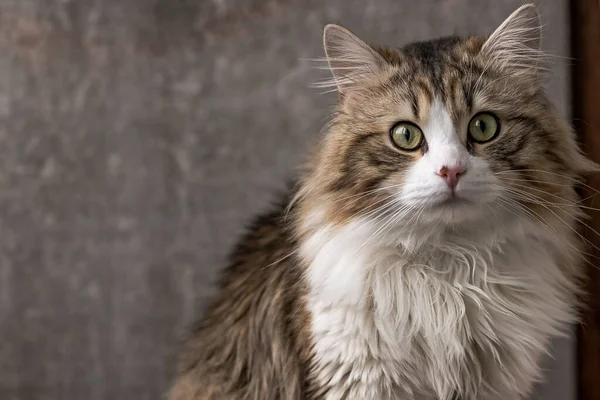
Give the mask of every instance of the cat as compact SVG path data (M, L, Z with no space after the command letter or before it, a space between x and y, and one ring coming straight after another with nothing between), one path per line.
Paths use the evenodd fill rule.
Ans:
M549 341L576 320L577 296L585 249L577 227L583 214L578 205L577 183L598 168L581 154L570 126L558 116L543 91L545 56L540 49L540 16L534 4L520 7L488 37L450 37L410 44L399 49L371 47L342 27L328 24L324 31L324 48L333 79L323 84L339 92L339 103L324 138L299 181L272 211L258 218L239 242L224 273L219 294L191 334L181 358L179 374L170 393L170 400L338 399L465 400L524 399L541 376L540 358L549 351Z

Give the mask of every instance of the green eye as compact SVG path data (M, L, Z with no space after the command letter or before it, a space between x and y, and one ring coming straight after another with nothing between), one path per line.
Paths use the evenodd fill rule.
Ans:
M488 113L479 113L470 120L469 127L469 134L473 141L481 143L487 142L496 137L500 129L499 119L494 114Z
M395 125L391 130L391 139L395 146L401 149L406 150L414 150L418 148L421 144L423 140L423 134L420 128L412 123L406 122L400 122Z

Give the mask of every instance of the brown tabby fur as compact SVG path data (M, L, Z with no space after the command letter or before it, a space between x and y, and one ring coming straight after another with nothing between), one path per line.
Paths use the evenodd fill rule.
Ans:
M290 256L296 245L284 224L284 208L282 204L273 212L257 219L232 255L230 264L224 275L220 294L201 322L193 331L181 361L180 376L170 396L171 400L196 399L304 399L310 354L308 335L308 315L302 306L303 292L300 276L301 272Z

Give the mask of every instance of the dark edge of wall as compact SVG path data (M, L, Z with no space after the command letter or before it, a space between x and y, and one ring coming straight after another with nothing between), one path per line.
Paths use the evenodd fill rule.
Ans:
M585 152L596 162L600 162L600 66L600 0L571 0L570 6L571 51L573 59L572 86L573 123L578 133ZM579 400L600 400L600 251L590 251L593 255L586 266L587 278L585 284L586 293L581 322L577 329L577 387ZM591 219L588 223L592 229L584 229L585 237L597 247L600 247L600 236L593 231L600 232L600 211L589 212ZM584 188L581 193L585 197L594 196L585 202L587 206L600 207L600 195L593 190ZM600 190L600 174L596 174L586 182L595 190Z

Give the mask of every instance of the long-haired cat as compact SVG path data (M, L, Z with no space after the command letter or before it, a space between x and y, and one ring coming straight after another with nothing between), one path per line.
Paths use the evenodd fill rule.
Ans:
M549 340L575 319L577 286L583 256L576 221L582 216L575 189L577 182L596 167L581 155L570 127L559 118L542 90L544 54L539 50L540 22L535 6L520 7L489 37L451 37L411 44L399 49L371 47L342 27L330 25L324 31L324 47L340 100L326 134L301 181L272 212L257 219L233 253L218 296L192 334L182 357L179 376L169 396L173 400L252 400L287 399L513 400L525 398L540 375L540 357L549 350Z

